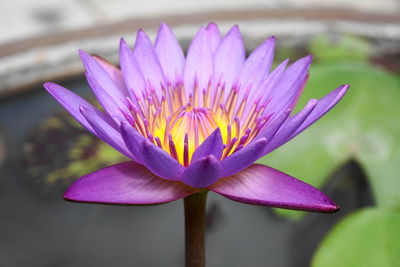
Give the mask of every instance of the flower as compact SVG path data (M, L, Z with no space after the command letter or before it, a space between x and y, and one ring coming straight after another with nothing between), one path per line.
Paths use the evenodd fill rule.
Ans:
M143 30L138 31L133 49L122 38L120 42L120 69L98 56L80 52L88 82L104 111L98 109L72 92L54 83L45 83L44 87L87 130L132 160L117 164L86 175L74 182L64 195L67 200L85 202L123 204L153 204L174 201L205 190L209 190L240 202L284 208L324 212L331 212L338 209L337 205L314 187L270 167L253 163L258 159L284 144L307 128L332 108L343 97L349 85L343 85L319 100L311 99L300 112L292 114L295 105L305 85L312 57L308 56L300 59L287 67L287 59L270 72L273 61L275 37L268 38L262 43L246 58L243 40L238 26L233 26L223 38L216 24L212 23L198 31L185 56L175 36L166 24L161 24L154 45Z

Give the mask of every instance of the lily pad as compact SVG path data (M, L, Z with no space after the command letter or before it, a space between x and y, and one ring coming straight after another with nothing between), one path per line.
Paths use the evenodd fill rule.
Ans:
M399 266L400 258L399 254L400 248L400 244L398 241L400 238L400 214L399 210L390 210L384 209L372 208L361 210L352 214L335 226L320 246L316 253L312 263L312 267L328 267L332 266L351 267L361 266L366 267L373 267L377 266L382 267L392 267Z

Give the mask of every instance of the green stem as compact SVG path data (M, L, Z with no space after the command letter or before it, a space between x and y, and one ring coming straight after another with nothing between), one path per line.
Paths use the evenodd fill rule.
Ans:
M186 267L205 267L205 244L206 212L206 208L207 190L190 196L184 199L185 219L185 239L186 261Z

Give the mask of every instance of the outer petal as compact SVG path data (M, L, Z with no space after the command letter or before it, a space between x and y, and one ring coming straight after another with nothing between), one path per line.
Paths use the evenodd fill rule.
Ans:
M312 56L308 56L298 60L287 68L282 76L279 83L274 87L270 93L271 101L266 108L266 112L278 112L285 109L290 108L294 106L302 91L304 87L306 81L308 77L308 70L312 60Z
M194 152L191 161L194 162L200 159L209 155L213 155L218 161L221 158L224 147L224 146L220 130L218 127L212 134L206 138L203 142Z
M203 26L196 35L193 40L188 50L186 61L184 69L184 83L185 89L187 96L193 95L194 91L195 83L197 84L198 88L198 93L201 93L203 89L207 88L209 83L213 78L214 69L213 62L213 55L210 44L207 30Z
M142 142L146 139L132 127L129 123L125 121L126 122L122 122L121 127L121 135L126 145L129 150L134 156L136 159L137 163L142 163L141 155L139 149Z
M150 83L150 86L155 89L158 96L161 97L161 88L163 84L165 87L165 80L163 72L157 56L153 48L151 41L144 31L139 30L136 37L136 41L134 47L133 54L140 68L146 83Z
M257 164L254 164L245 170L230 177L221 179L215 184L209 187L210 190L220 194L230 199L241 202L251 204L263 205L281 208L322 212L334 212L340 208L324 194L312 186L270 167Z
M142 157L142 161L149 170L158 176L165 179L170 180L177 180L185 168L177 161L171 157L168 153L151 143L146 140L142 142L139 148L140 153Z
M214 75L217 82L225 83L225 89L230 90L237 78L239 72L245 59L245 49L242 37L238 26L236 25L231 28L231 29L225 36L219 46L214 55L214 66L215 70ZM225 97L226 99L228 94L226 94Z
M271 98L271 92L278 86L282 76L284 73L285 68L289 60L287 59L278 65L267 77L256 90L252 90L249 94L248 98L247 103L254 103L254 101L260 101L261 104L270 102ZM251 110L252 105L246 105L244 112L244 118L248 117ZM265 115L268 113L268 104L266 111L262 114ZM275 114L276 116L276 111Z
M182 49L178 41L170 28L165 23L161 23L155 42L154 50L157 55L164 74L167 81L173 84L177 82L177 79L181 79L183 74L183 70L185 62L185 57Z
M89 83L96 97L100 103L108 113L114 117L118 118L120 121L124 119L123 115L119 109L125 107L124 100L125 96L114 82L109 75L94 58L82 50L80 50L79 53L86 70L86 76Z
M97 55L93 55L93 59L97 61L101 66L108 74L124 96L129 96L129 94L126 88L123 78L121 70L117 67L105 59Z
M290 118L281 127L278 133L272 138L271 143L268 144L263 154L264 155L268 153L281 146L299 134L328 112L332 108L338 103L347 91L349 87L348 85L343 85L330 93L320 100L318 100L316 106L312 107L315 103L315 100L311 100L307 107L294 116ZM303 122L299 124L302 120Z
M226 177L234 174L246 168L253 163L262 156L262 152L263 152L268 141L264 138L261 138L248 145L224 159L221 163L221 173L220 177Z
M273 115L263 128L261 129L260 133L256 136L255 140L257 140L261 138L263 138L267 140L267 142L271 140L272 138L280 128L291 113L291 109L287 110L281 114Z
M120 44L120 62L121 68L123 75L124 81L133 101L136 101L136 98L134 94L136 94L141 98L141 92L146 89L146 84L141 71L133 55L133 54L125 40L121 37Z
M222 37L219 29L216 23L209 23L206 28L206 29L208 33L210 46L211 46L212 53L215 53L222 39Z
M135 160L137 159L130 153L123 140L119 131L112 127L107 121L102 119L97 113L92 110L88 109L81 105L80 110L82 114L93 128L99 138L123 154L132 159Z
M309 116L316 106L319 101L315 99L311 99L303 109L295 115L287 119L280 128L267 145L263 154L267 154L280 146L288 140L291 136L299 127Z
M102 118L100 119L107 121L112 127L116 128L118 126L111 119L108 115L104 114L99 110L88 102L79 96L67 89L57 84L50 82L44 83L44 88L69 112L78 122L90 132L96 136L98 136L96 132L81 113L80 110L80 106L83 106L97 114Z
M318 103L314 110L312 112L304 122L291 136L291 138L295 137L297 135L307 128L324 115L331 109L340 101L347 91L349 87L349 85L343 85L333 91L318 101Z
M220 166L219 162L213 155L209 155L194 162L184 170L179 180L190 186L197 188L204 188L216 182L219 177L220 171Z
M192 194L198 191L179 182L173 182L162 179L154 175L141 165L130 162L124 162L97 171L86 175L74 182L64 194L64 198L68 200L82 202L100 203L126 205L145 204L156 204L168 202L183 198Z
M265 78L266 78L273 61L275 41L275 37L270 37L254 50L244 64L240 71L239 76L239 82L240 88L238 100L240 101L248 89L251 88L251 91L256 91L259 86Z

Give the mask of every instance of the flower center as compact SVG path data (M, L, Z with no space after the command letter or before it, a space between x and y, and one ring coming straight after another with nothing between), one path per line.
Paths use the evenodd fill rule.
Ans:
M200 97L196 86L187 99L182 83L174 84L162 89L162 95L158 96L153 89L144 91L142 97L138 97L135 93L131 92L134 97L126 99L128 112L123 111L127 119L136 130L155 144L167 152L184 166L188 166L193 153L216 128L220 129L225 146L222 159L239 150L253 139L265 124L270 116L263 113L268 102L262 103L256 101L250 106L247 102L247 94L238 101L238 88L233 86L225 100L224 95L225 91L224 86L219 84L212 90L210 86L202 91L202 97Z

